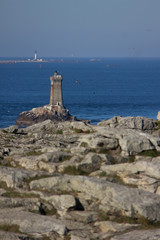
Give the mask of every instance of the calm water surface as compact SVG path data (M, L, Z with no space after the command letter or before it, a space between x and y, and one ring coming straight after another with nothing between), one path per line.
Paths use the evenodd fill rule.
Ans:
M14 124L20 112L29 110L36 107L45 105L49 103L50 91L50 78L57 69L63 76L63 94L64 104L70 111L70 113L78 118L90 119L91 123L95 124L104 119L109 119L116 115L127 116L143 116L156 119L157 113L160 109L160 59L124 59L119 58L115 59L101 59L101 61L89 61L89 59L82 59L77 62L31 63L4 64L0 64L0 129Z

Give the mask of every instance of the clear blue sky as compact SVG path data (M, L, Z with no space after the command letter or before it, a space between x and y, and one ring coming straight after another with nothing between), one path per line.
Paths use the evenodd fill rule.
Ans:
M49 57L160 57L160 0L0 0L0 57L21 57L32 56L37 48L38 56Z

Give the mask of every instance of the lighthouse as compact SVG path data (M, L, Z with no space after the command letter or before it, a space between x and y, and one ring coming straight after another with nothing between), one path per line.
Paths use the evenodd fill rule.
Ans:
M55 71L54 75L50 77L51 82L51 86L50 101L50 106L55 107L53 106L58 106L62 108L63 108L62 90L62 79L63 79L62 75L61 75L57 73L59 72Z
M34 60L35 61L37 61L37 51L35 49Z

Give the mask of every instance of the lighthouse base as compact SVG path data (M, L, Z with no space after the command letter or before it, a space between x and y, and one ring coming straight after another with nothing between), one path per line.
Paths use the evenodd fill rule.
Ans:
M16 122L17 125L21 127L24 127L35 124L36 123L42 122L49 119L55 122L70 121L75 121L76 119L76 117L70 115L69 110L65 108L62 106L55 106L47 105L42 107L36 108L31 109L33 110L23 112L21 113L20 114Z

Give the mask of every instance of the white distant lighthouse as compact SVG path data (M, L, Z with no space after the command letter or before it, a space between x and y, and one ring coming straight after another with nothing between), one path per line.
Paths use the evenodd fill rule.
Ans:
M37 51L35 49L34 60L37 61Z

